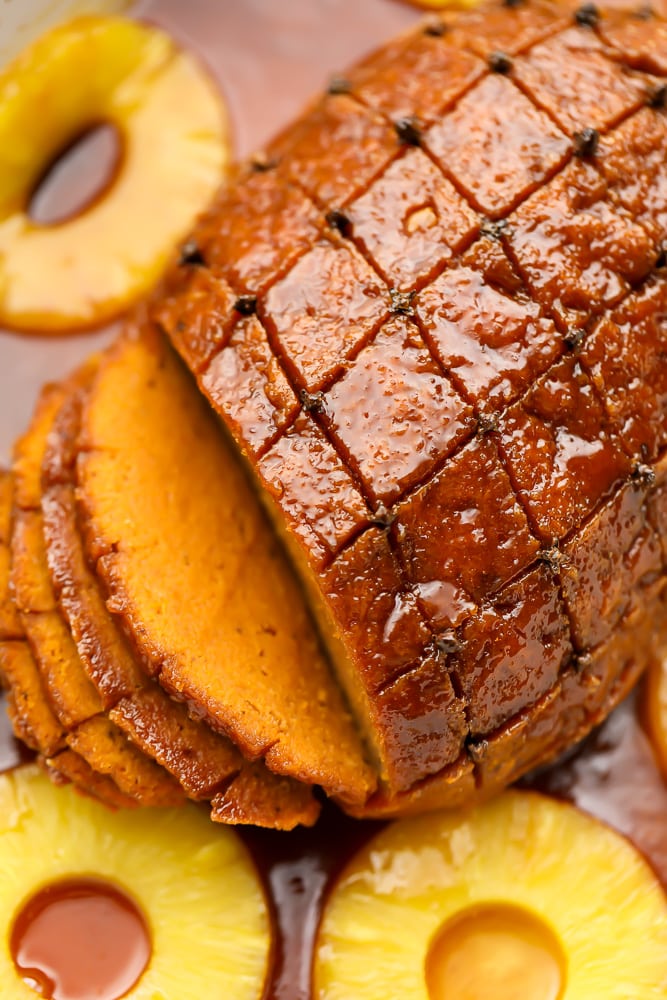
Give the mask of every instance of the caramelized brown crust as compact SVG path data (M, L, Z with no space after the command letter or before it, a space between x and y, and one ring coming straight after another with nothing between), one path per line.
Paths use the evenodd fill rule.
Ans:
M39 760L48 775L57 783L73 783L78 791L101 802L111 809L126 808L138 808L137 799L122 793L109 776L98 774L78 753L68 749L51 758Z
M230 741L190 718L184 705L176 703L143 671L107 609L99 584L86 562L78 526L74 485L76 448L80 427L82 393L72 393L60 408L50 435L42 470L42 506L49 570L61 611L72 632L82 664L101 699L109 719L140 750L174 776L189 797L209 801L224 790L229 816L243 817L249 807L234 801L236 795L247 797L242 776L247 770L256 801L253 823L287 830L298 824L311 825L320 811L310 789L287 779L277 780L262 764L250 765ZM220 818L217 805L213 805L214 819Z
M32 749L48 756L62 750L65 745L64 732L47 703L42 680L24 636L19 614L10 588L11 560L12 511L14 494L14 479L10 472L3 469L0 473L0 681L7 689L7 707L14 734Z
M80 729L68 734L66 730L98 708L88 686L76 684L70 691L71 641L54 611L43 552L44 546L40 512L15 509L14 530L19 538L13 545L19 555L20 567L11 571L18 589L13 596L9 594L10 548L12 541L12 508L14 480L20 487L16 494L29 504L38 495L33 461L39 461L40 449L37 445L37 436L26 435L19 447L19 471L16 477L4 472L0 477L0 569L7 563L7 574L0 579L0 673L8 687L7 703L10 720L16 736L38 753L46 770L55 777L75 784L79 790L113 808L137 806L139 797L144 803L168 804L168 800L151 788L140 788L137 796L138 777L142 775L141 760L137 761L134 775L129 775L123 790L110 776L100 773L91 766L95 755L82 746L83 756L75 746ZM38 409L40 423L44 417L44 429L59 399L56 389L50 389ZM23 636L24 622L30 628L32 649ZM64 699L61 693L60 684L69 692ZM40 669L36 661L36 653L45 667ZM96 721L83 722L84 729ZM20 613L24 601L28 609ZM57 709L52 708L55 696Z
M68 744L99 774L110 776L119 789L145 806L156 806L161 807L182 805L185 797L181 786L150 758L132 744L118 727L108 718L100 713L78 726L67 735Z
M96 773L87 761L74 750L67 748L66 734L48 705L40 673L30 648L25 640L0 641L0 671L4 673L8 685L7 702L8 713L15 735L38 754L38 759L47 772L57 781L72 782L80 792L101 801L110 808L137 807L137 799L123 792L110 777Z
M8 712L15 736L33 750L49 757L66 747L65 732L48 703L42 679L33 655L25 639L0 642L0 669L8 688L7 698Z
M630 691L654 657L655 643L665 641L664 611L665 599L663 580L658 586L649 586L639 598L638 605L618 623L611 637L592 652L580 658L562 674L557 686L527 711L487 739L470 744L469 751L476 763L478 779L484 793L492 793L521 776L533 763L537 752L544 760L556 757L565 752L605 718L609 713Z
M637 15L532 2L443 15L443 32L420 27L352 69L344 94L328 94L268 149L261 179L251 164L239 173L193 234L204 264L174 266L153 306L153 318L170 336L243 454L304 578L342 683L378 764L383 786L371 802L381 815L466 799L489 768L482 747L498 747L506 780L552 756L602 718L627 688L620 680L594 711L586 707L592 682L580 663L595 662L598 677L636 676L657 639L639 613L664 574L665 556L649 512L655 508L652 466L667 448L667 394L664 383L667 209L665 89L667 34L662 13ZM622 623L629 640L645 650L635 667L620 668L613 643ZM510 733L522 732L520 752Z
M13 502L13 479L9 471L0 469L0 640L16 639L22 636L21 626L16 608L10 593L10 558L11 517ZM3 675L0 668L0 680Z
M269 774L268 779L265 766L259 762L244 769L232 780L227 788L217 793L212 801L211 817L214 821L232 825L251 825L287 831L298 825L312 825L316 820L320 811L319 803L313 798L310 787L304 784L298 784L291 779Z

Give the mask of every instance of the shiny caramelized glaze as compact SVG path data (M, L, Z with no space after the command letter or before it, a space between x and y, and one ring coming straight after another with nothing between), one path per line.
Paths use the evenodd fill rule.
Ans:
M473 802L556 757L591 731L627 694L662 641L667 560L661 537L667 440L664 352L667 116L651 70L667 57L667 26L654 11L638 57L635 11L591 11L537 0L509 7L495 0L471 11L447 13L439 36L428 23L393 40L339 78L263 151L243 164L191 234L197 260L177 259L151 305L151 316L170 337L241 451L307 585L313 613L379 774L379 791L353 815L380 818ZM126 590L120 571L108 590L121 603ZM191 708L202 711L204 700L192 691Z
M279 126L299 111L307 94L322 86L324 78L415 19L416 13L389 0L366 0L361 8L356 0L340 0L319 6L308 0L263 0L254 4L219 4L203 0L184 5L176 0L155 0L140 6L143 12L198 49L219 77L234 114L239 153L244 154L261 145ZM309 997L310 947L328 886L353 851L378 828L376 824L351 821L332 808L327 808L317 829L285 835L249 830L243 833L272 891L278 940L275 967L265 1000L305 1000ZM627 833L651 861L667 885L667 793L638 720L633 701L627 702L572 757L533 780L540 788L573 801ZM113 330L49 343L4 334L0 339L0 452L5 461L15 437L24 429L41 383L67 371L100 344L111 339ZM8 769L26 758L0 714L0 769ZM428 216L413 219L428 247ZM368 229L372 234L372 209ZM464 283L460 294L468 294Z

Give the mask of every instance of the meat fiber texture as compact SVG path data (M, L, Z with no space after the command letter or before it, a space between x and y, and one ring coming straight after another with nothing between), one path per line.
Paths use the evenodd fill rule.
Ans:
M151 316L171 338L242 453L303 578L342 683L381 776L381 788L366 810L380 814L467 800L478 788L503 783L565 749L604 717L635 681L659 642L665 567L663 455L667 439L667 277L664 266L667 231L667 22L645 6L625 12L586 5L578 9L531 1L444 15L393 41L330 86L326 94L265 150L243 165L184 247L154 303Z

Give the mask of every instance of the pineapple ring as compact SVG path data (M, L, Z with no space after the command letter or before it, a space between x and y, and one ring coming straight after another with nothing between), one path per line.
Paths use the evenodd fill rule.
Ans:
M644 714L646 725L654 751L664 776L667 777L667 655L660 660L654 660L647 674L644 698Z
M46 885L68 878L97 878L125 888L146 916L153 940L152 956L144 974L126 996L130 1000L197 997L233 997L237 1000L259 1000L263 993L270 951L270 927L267 903L256 871L238 837L230 830L212 825L207 816L195 806L113 813L89 799L78 796L70 787L57 789L35 766L27 766L0 777L0 996L20 1000L34 1000L35 992L22 981L13 963L9 945L12 923L26 902Z
M604 825L569 806L534 793L508 792L472 813L441 813L391 824L358 853L342 875L326 907L318 939L315 962L315 997L319 1000L383 1000L388 996L411 1000L475 1000L479 997L569 1000L653 1000L667 996L667 898L652 870L627 840ZM513 932L525 942L518 955L536 944L540 962L551 954L555 963L565 956L561 984L543 980L537 991L529 992L530 968L519 963L522 973L508 985L500 963L506 956L500 934L488 934L488 913L514 909L532 927L516 927L511 917L499 928L506 937ZM433 952L441 936L456 930L456 923L484 913L487 925L480 927L477 943L469 936L466 960L474 981L466 983L447 978L447 992L434 985ZM544 929L537 943L532 929ZM486 970L482 983L474 974ZM553 955L552 940L561 955Z
M37 40L0 75L0 283L0 322L18 330L57 332L99 324L118 314L158 280L174 244L185 234L220 184L229 159L228 125L220 97L205 72L190 55L178 49L168 35L156 29L117 17L83 17L52 31ZM102 122L115 125L124 145L119 171L106 192L86 210L59 225L41 226L30 220L26 209L35 186L54 157L87 129Z

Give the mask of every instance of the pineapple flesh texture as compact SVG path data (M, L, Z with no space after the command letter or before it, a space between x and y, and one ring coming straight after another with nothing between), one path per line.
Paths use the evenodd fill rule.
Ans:
M0 321L14 329L56 333L108 322L153 287L161 274L176 242L185 236L224 178L230 158L229 126L224 105L206 72L190 54L180 51L165 32L122 18L88 16L65 23L37 40L0 74L0 138L5 152L0 163ZM122 145L120 164L106 193L62 225L42 226L32 221L27 210L32 191L49 163L91 124L102 121L115 125ZM129 240L129 229L142 236Z
M72 877L96 877L110 882L135 900L147 920L153 943L151 959L141 979L126 995L129 1000L183 1000L196 997L259 1000L263 993L270 953L270 924L265 896L254 866L238 837L230 830L213 825L197 806L113 813L93 801L81 797L70 787L58 790L36 767L28 766L0 777L0 1000L34 1000L35 992L22 981L14 966L8 944L14 918L30 897L48 884Z
M574 808L531 792L509 792L472 813L440 813L390 825L361 850L344 872L330 898L320 930L315 959L315 997L319 1000L386 1000L388 996L411 1000L543 1000L654 1000L667 996L667 898L653 871L625 838ZM479 945L485 930L489 948L498 948L497 956L483 956L476 970L446 991L433 973L432 950L443 933L460 921L486 912L487 926L478 924L476 947L473 933L465 945L470 965L480 958ZM515 933L516 954L528 962L519 977L502 985L502 962L508 958L507 937ZM536 961L547 969L541 985L526 993ZM490 913L505 914L507 922L494 934L487 924ZM554 986L554 962L561 981Z

